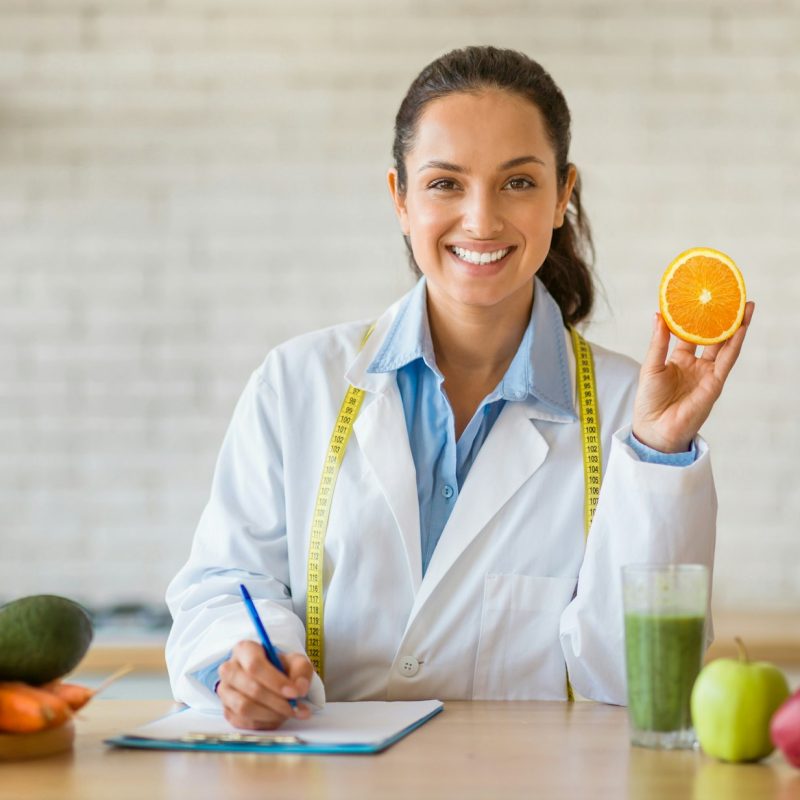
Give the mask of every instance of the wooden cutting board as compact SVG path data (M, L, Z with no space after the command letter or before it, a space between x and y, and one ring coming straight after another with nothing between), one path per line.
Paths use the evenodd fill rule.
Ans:
M18 760L41 757L65 751L72 748L75 736L74 722L69 721L59 727L38 732L16 734L0 733L0 761L7 760Z

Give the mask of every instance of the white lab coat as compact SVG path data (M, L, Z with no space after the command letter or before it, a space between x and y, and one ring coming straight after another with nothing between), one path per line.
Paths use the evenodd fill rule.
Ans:
M593 344L604 467L599 503L586 544L583 525L584 482L580 423L532 400L506 403L471 468L423 579L416 477L395 373L366 373L403 300L382 315L364 349L358 351L367 322L346 324L298 337L274 349L252 376L239 401L219 455L209 501L199 522L189 560L168 587L167 600L174 619L166 655L175 698L194 706L219 706L219 699L192 674L225 654L239 639L257 639L239 596L238 583L245 580L274 643L286 651L303 651L308 541L315 498L329 439L344 393L350 383L367 390L337 482L325 544L325 692L315 676L311 700L412 699L565 699L565 663L577 694L618 705L626 703L620 567L634 562L695 562L713 566L716 505L708 448L698 437L698 459L688 468L642 463L625 443L639 368L632 360Z

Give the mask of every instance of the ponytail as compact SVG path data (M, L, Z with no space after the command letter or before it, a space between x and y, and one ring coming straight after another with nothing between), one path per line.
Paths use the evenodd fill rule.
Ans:
M537 274L557 303L566 324L574 325L586 318L592 310L595 294L592 268L594 249L589 223L581 203L581 182L578 174L562 226L554 230L549 252Z

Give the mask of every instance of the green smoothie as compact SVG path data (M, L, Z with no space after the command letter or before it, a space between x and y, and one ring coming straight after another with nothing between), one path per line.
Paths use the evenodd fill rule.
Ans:
M661 732L691 729L690 696L694 682L701 667L704 639L704 617L629 613L625 615L626 657L629 709L634 726L640 730Z

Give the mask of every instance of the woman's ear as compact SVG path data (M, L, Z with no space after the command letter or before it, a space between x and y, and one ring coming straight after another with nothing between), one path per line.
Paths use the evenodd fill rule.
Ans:
M568 165L567 177L563 185L559 189L553 224L554 229L562 227L571 195L577 179L577 169L573 163Z
M403 234L406 236L410 235L410 230L406 205L405 193L400 190L398 178L398 174L396 168L389 168L387 175L387 181L395 210Z

